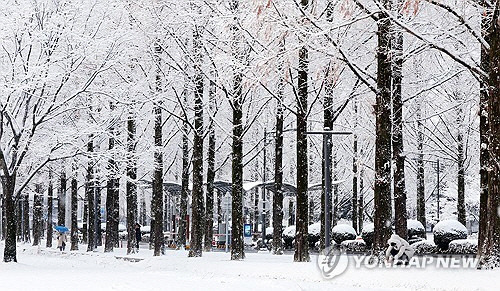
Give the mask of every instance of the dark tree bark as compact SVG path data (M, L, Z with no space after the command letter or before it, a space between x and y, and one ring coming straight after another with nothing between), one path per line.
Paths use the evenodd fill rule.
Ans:
M278 255L283 255L283 249L282 237L283 231L283 130L284 124L283 105L284 75L282 63L280 61L278 69L279 79L277 94L276 114L275 139L275 154L274 177L274 184L275 188L273 202L273 241L272 246L273 254ZM281 40L280 49L282 52L284 49L284 40Z
M76 173L75 171L71 180L71 235L70 233L71 239L71 246L70 250L75 251L73 250L78 250L78 223L77 219L78 201L78 187Z
M194 41L194 72L195 70L194 83L195 88L194 95L194 112L195 110L194 125L193 154L193 181L192 204L192 236L188 257L201 257L203 248L204 222L204 202L203 179L203 143L204 135L203 112L203 88L204 90L203 73L201 68L202 62L202 47L199 33L196 27L193 35Z
M205 232L205 236L204 251L211 251L212 249L213 230L214 204L214 191L215 169L215 163L216 141L214 121L213 118L215 117L216 87L214 82L210 80L209 103L210 101L209 107L211 118L208 129L209 134L208 139L208 154L207 177L206 204L206 208L205 217L206 221Z
M243 133L243 104L244 98L242 94L242 87L243 73L235 66L233 74L232 103L233 112L232 117L233 132L232 141L232 225L231 248L231 260L241 260L245 258L244 250L243 231ZM238 25L239 0L232 0L230 4L234 19L231 26L232 36L232 53L236 61L241 61L243 52L241 37L241 32Z
M392 104L393 108L392 116L393 130L392 137L393 159L395 162L395 166L393 174L394 179L393 183L394 195L395 225L395 232L404 239L407 239L407 217L406 200L407 198L405 184L405 162L403 138L403 112L402 89L402 81L403 77L402 72L404 59L403 52L403 31L393 23L392 28L392 41L391 45L392 51L392 82L393 86L392 91ZM402 4L402 0L393 0L393 10L401 11Z
M391 146L391 79L392 75L390 54L391 24L389 17L383 12L379 14L378 27L377 70L377 92L375 109L376 123L375 162L375 176L374 199L375 214L374 215L374 239L373 252L376 257L383 251L385 245L391 234ZM382 3L387 10L390 10L390 0L383 0Z
M466 225L465 197L465 167L464 152L464 148L463 135L461 131L461 127L459 125L459 131L457 137L457 165L458 169L457 182L457 205L458 221L464 225Z
M363 212L364 210L364 182L363 178L364 172L362 168L360 174L359 180L360 178L359 185L359 192L358 199L359 197L358 204L358 217L357 215L358 221L358 230L359 228L358 234L361 234L363 228L364 216Z
M30 214L29 199L29 195L27 194L23 194L22 203L22 215L23 213L22 222L23 226L22 237L24 242L31 242L31 237L29 221L30 221Z
M336 182L333 186L333 193L332 191L333 197L332 218L332 226L336 226L338 219L338 206L339 204L338 185ZM332 169L333 175L333 181L337 181L338 179L338 174L337 170L338 168L338 164L337 153L336 152L334 153L332 161L333 165Z
M42 205L43 193L42 184L38 183L36 184L35 185L35 190L33 206L33 223L32 221L33 227L32 229L33 233L33 246L38 246L41 242L41 238L43 230L42 217Z
M94 161L92 160L91 156L94 150L93 135L90 135L89 140L87 144L87 151L89 158L87 166L86 181L86 185L85 189L86 193L85 195L88 200L88 216L89 220L88 229L88 242L87 251L92 251L96 248L97 242L97 237L96 228L100 227L99 222L97 219L96 202L96 192L94 178L94 174L93 165Z
M88 201L89 199L88 194L89 194L87 190L85 190L85 192L83 202L83 212L82 231L83 232L82 243L84 244L88 243ZM87 187L87 184L85 184L85 187Z
M355 121L353 139L353 164L352 170L353 168L352 195L352 204L351 202L352 210L352 225L355 230L359 233L358 226L358 216L357 218L358 211L358 207L357 203L358 197L358 137L356 131L357 126L358 110L357 100L354 105L354 117Z
M136 182L137 178L137 165L135 152L136 150L136 125L135 114L132 109L128 116L127 125L127 172L126 193L127 201L126 199L127 207L127 254L134 253L136 252L136 246L135 225L137 222L137 186Z
M114 248L118 245L118 235L119 213L119 178L117 177L118 173L118 165L115 159L115 155L113 151L115 147L115 134L116 134L114 125L112 124L109 129L108 148L111 156L108 161L108 178L106 188L106 219L105 242L104 252L112 252ZM116 105L111 104L109 109L113 112Z
M294 204L292 200L289 200L288 210L289 220L288 222L289 226L294 225L295 225L295 213Z
M66 201L66 196L67 182L65 170L63 165L63 169L61 170L60 177L60 184L58 204L58 225L65 225L65 221Z
M489 89L489 80L482 79L481 82L480 101L479 105L480 125L480 200L479 223L478 250L478 254L481 254L483 246L486 240L488 192L488 172L489 154L488 149L489 137L488 111ZM482 15L481 23L482 29L482 36L488 44L491 42L491 20L486 15ZM480 63L481 69L485 72L490 72L490 58L488 49L481 45L481 59Z
M17 262L16 247L16 217L14 214L15 212L14 193L16 179L16 175L3 175L2 178L2 189L5 196L6 225L6 235L4 251L4 255L3 262Z
M426 229L426 218L425 195L425 179L424 156L424 129L422 119L421 121L422 116L421 112L422 108L422 104L418 104L417 113L416 112L417 120L417 133L418 145L417 168L417 219Z
M98 246L102 246L102 231L101 224L102 220L101 213L101 183L100 181L96 181L95 183L94 181L95 202L96 230L97 228L96 237L96 247Z
M159 105L155 105L154 110L154 116L155 120L154 125L154 143L156 148L154 155L155 166L154 170L151 206L152 220L154 219L154 224L151 229L151 233L154 245L154 256L159 256L162 254L164 241L163 234L163 228L162 224L163 220L163 156L162 149L163 145L162 136L162 110ZM162 84L160 68L160 61L161 47L157 42L154 47L155 53L155 61L157 66L156 83L156 92L158 93L162 92Z
M299 50L298 79L297 110L297 134L296 141L297 179L297 195L296 231L295 246L294 261L299 262L305 262L310 261L308 245L308 155L307 123L308 103L308 50L306 46L302 46ZM301 6L304 10L308 10L309 0L301 0Z
M182 126L183 131L182 142L182 164L181 187L180 208L179 231L177 239L178 248L184 247L186 244L187 225L188 207L189 185L189 170L190 166L189 153L188 121L186 116ZM187 105L187 94L186 89L183 93L184 97L184 104Z
M52 247L53 233L53 179L52 181L53 177L52 169L50 167L49 170L48 198L47 203L47 230L46 236L47 238L46 245L47 249Z
M489 158L492 162L500 160L500 2L496 1L491 21L490 48L489 91L487 112L489 125L489 145L488 143ZM491 162L488 166L488 189L487 212L485 240L480 259L480 266L483 268L496 268L500 267L500 218L498 215L498 210L500 206L500 164Z

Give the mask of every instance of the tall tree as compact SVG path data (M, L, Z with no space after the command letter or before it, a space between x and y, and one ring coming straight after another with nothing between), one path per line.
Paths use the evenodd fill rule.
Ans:
M65 169L64 162L60 173L60 184L58 202L58 225L65 225L66 215L65 216L66 208L66 196L67 182Z
M108 160L108 175L106 187L106 219L105 242L105 252L113 252L114 247L118 245L118 235L119 213L119 187L118 168L117 170L118 165L115 159L115 152L114 154L116 140L115 139L116 132L115 129L115 124L116 120L112 118L109 128L108 149L110 153L110 156ZM110 103L110 111L114 112L116 106L114 103Z
M47 228L46 241L46 245L47 249L52 247L53 233L53 176L52 169L53 168L49 167L48 188L47 209Z
M135 245L136 247L135 225L137 222L137 186L136 182L137 178L137 164L135 150L136 152L136 126L135 113L132 107L130 109L127 121L127 174L126 193L127 215L127 254L134 253L136 252Z
M88 160L86 172L85 191L85 195L88 200L88 216L89 220L88 227L88 244L87 251L93 251L96 247L97 242L97 238L96 227L101 225L97 219L96 202L96 193L94 177L94 168L92 156L94 149L93 135L90 135L87 145L87 150Z
M297 113L296 120L297 126L296 146L297 176L296 180L297 186L297 202L295 246L294 261L299 262L305 262L310 261L308 245L308 154L307 124L308 104L308 68L309 64L308 55L308 48L304 43L299 50L299 54L297 86ZM303 10L307 11L309 6L309 0L301 0L300 5ZM305 26L306 21L304 17L303 22Z
M71 240L71 246L70 250L75 251L73 250L78 250L78 222L77 218L78 208L78 192L77 173L75 167L73 167L73 171L71 179L71 234L70 232Z
M424 147L424 128L422 118L422 107L423 105L419 102L417 105L416 113L417 123L417 143L418 141L417 150L418 153L417 158L417 220L426 228L426 218L425 195L425 182Z
M395 231L402 238L407 239L407 216L406 201L407 197L405 183L405 162L403 136L403 108L402 91L403 69L404 58L403 51L403 31L393 23L391 26L391 34L390 45L392 56L390 60L392 64L392 139L393 159L395 163L393 174L394 179L393 183L394 195ZM404 1L400 0L392 0L393 10L397 11L398 18L401 16L400 12L403 7Z
M489 55L490 59L489 82L489 89L487 113L489 126L489 140L488 149L490 161L496 161L500 160L500 1L495 1L493 9L493 14L490 23L491 27L490 42L490 50ZM498 215L498 210L500 206L500 164L491 162L488 166L488 187L487 212L485 240L482 250L480 263L482 267L487 268L500 267L500 218Z
M282 241L283 229L283 131L284 123L283 104L284 78L283 62L280 58L278 68L278 72L279 78L277 92L276 114L275 137L275 154L274 177L274 184L275 188L273 202L273 239L272 246L273 254L279 255L283 255L283 245ZM284 35L283 38L280 42L280 52L284 51L285 44Z
M208 146L207 181L205 217L206 224L205 227L205 234L204 251L212 251L212 246L214 219L214 188L215 172L216 150L216 145L215 124L214 120L216 112L216 86L215 81L211 80L209 90L209 103L210 121L208 127Z
M42 209L43 191L41 183L35 183L35 189L33 207L33 223L32 221L33 227L32 229L33 233L33 245L36 246L40 245L41 241L42 231L43 233L42 214Z
M203 59L202 50L201 37L199 33L199 27L195 26L193 33L194 64L194 79L193 77L195 91L194 92L194 111L195 115L194 120L193 158L193 180L192 203L192 237L188 257L202 257L204 227L204 202L203 179L203 142L204 136L203 113L203 92L204 88L203 73L201 67Z
M154 146L155 144L154 161L153 186L152 192L151 211L153 224L151 229L154 247L154 256L160 256L163 250L163 245L164 241L163 234L163 168L163 150L162 131L163 127L162 118L162 111L161 104L155 104L153 111L154 111ZM160 54L163 52L160 45L157 40L154 46L154 52L155 62L157 67L155 89L157 94L162 93L162 81L160 63Z
M233 128L232 133L232 225L231 248L231 260L240 260L245 258L244 250L243 231L243 138L244 133L243 126L243 106L244 98L242 92L243 73L237 64L233 66L233 86L231 91L232 111L232 124ZM243 44L242 37L238 21L239 19L239 0L231 0L230 4L230 8L233 15L233 20L231 24L231 31L232 35L231 48L233 56L236 62L241 62L243 51Z
M374 244L373 249L374 255L378 256L384 247L391 234L391 127L391 102L392 76L390 47L391 39L391 22L389 17L386 12L381 12L377 23L378 27L377 64L377 89L375 110L376 124L375 153L375 170L374 205L375 209L374 220ZM391 5L391 0L382 0L381 2L386 11L390 11Z

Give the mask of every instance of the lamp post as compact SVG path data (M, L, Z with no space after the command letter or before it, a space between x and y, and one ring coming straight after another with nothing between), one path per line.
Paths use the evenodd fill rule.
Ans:
M331 157L330 157L332 142L332 135L349 135L353 133L349 132L344 132L332 131L328 128L325 128L324 131L318 131L306 132L307 135L323 135L323 142L324 164L325 182L324 189L325 193L324 197L325 211L325 219L324 217L325 225L325 249L329 249L331 245L331 237L330 230L331 232L330 208L330 203L328 203L331 199L331 189L332 185L331 176L332 169L331 168Z

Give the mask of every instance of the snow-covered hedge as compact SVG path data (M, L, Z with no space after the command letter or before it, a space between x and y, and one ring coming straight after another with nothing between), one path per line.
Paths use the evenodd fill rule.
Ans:
M416 220L407 220L407 226L408 234L408 238L414 238L418 237L423 238L425 237L425 229L423 225L420 221Z
M426 240L425 238L417 237L411 237L413 238L409 238L408 241L410 245L414 244L418 242L424 241Z
M346 240L341 243L341 249L346 252L349 253L356 253L365 252L367 248L365 243L364 240L360 239L357 239L353 240Z
M373 243L374 231L374 225L373 223L369 223L364 226L362 230L361 236L363 239L365 243L367 248L371 248Z
M447 250L451 241L461 239L467 239L467 229L464 225L459 222L455 220L443 220L436 224L433 230L435 244L442 250Z
M453 254L459 254L463 255L472 254L476 254L477 252L478 247L478 243L477 239L461 239L457 240L454 240L449 243L449 246L448 253Z
M353 240L355 239L357 235L355 230L354 229L351 225L343 224L338 224L333 228L332 233L332 238L337 244L341 244L344 241L349 240Z
M439 252L439 249L432 240L424 240L415 243L411 246L415 249L415 254L422 255L431 254L435 254Z
M320 234L321 224L319 222L308 226L308 239L309 247L312 249L316 249L317 247L317 243L319 242L320 238Z
M293 247L293 242L295 238L296 229L295 225L293 225L285 228L283 231L284 248L287 249L292 249Z

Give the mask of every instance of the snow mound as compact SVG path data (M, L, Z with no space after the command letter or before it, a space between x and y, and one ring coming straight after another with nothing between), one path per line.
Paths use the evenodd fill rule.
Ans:
M457 239L459 240L454 240L449 243L449 247L448 252L452 254L460 254L464 255L466 254L470 254L472 255L477 253L478 244L478 240L476 239Z
M366 250L366 243L361 239L357 239L353 240L346 240L341 243L341 249L348 253L354 253L365 252Z
M408 236L409 238L418 237L424 237L425 235L425 229L423 225L420 221L416 220L407 220L407 224Z
M319 235L320 233L321 225L318 221L318 223L316 223L309 225L308 230L309 234L314 235Z
M374 223L371 223L367 224L363 227L362 232L363 233L367 233L374 232Z
M434 242L430 240L424 240L415 243L411 246L415 249L415 253L420 255L427 254L435 254L438 252L438 248Z
M371 247L373 243L374 231L374 224L372 223L371 223L364 225L364 226L362 230L361 236L365 242L368 248L372 248Z
M274 232L274 231L273 227L268 227L264 230L266 231L266 236L269 235L271 235L272 236Z
M333 228L332 233L332 238L337 244L341 244L344 241L349 240L353 240L355 239L357 235L355 230L354 229L351 225L343 224L338 224Z
M443 220L436 225L433 230L434 237L434 241L439 248L443 250L447 250L451 241L461 239L467 239L467 228L459 222L455 220Z
M294 237L295 237L296 229L295 225L293 225L286 227L283 231L283 236Z

